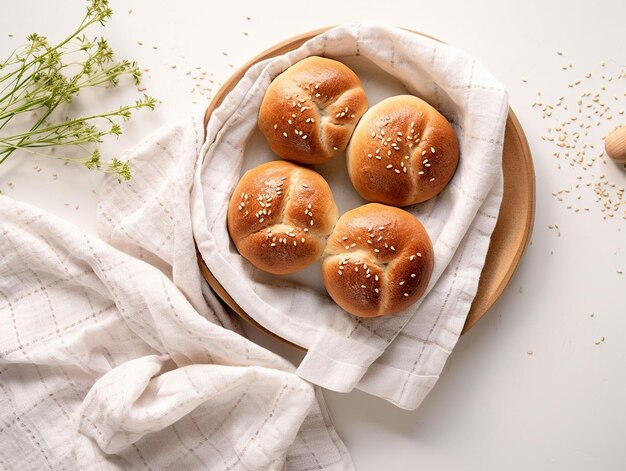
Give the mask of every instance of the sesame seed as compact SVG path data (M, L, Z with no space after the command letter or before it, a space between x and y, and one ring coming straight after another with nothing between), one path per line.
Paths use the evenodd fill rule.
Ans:
M423 150L421 154L422 156L426 155L427 151L426 153L426 150Z
M431 153L434 154L435 152L435 148L434 147L430 147Z
M375 254L376 253L379 253L381 251L378 249L374 249Z
M270 247L274 247L277 245L274 243L269 244L272 246Z
M419 252L416 253L417 257L422 257L422 254Z
M352 243L350 246L350 248L357 246L356 245L356 243Z
M376 288L373 290L377 293L379 293L379 289L377 288Z
M401 286L405 284L405 281L400 281L402 282L399 282L400 287Z
M283 135L286 139L288 136L286 132L283 132Z
M408 293L404 293L404 296L407 297L410 295Z
M375 275L375 281L379 281L379 279L378 275Z
M358 272L358 266L355 266L354 271L357 272Z
M390 248L393 252L394 251L396 250L394 246L390 246Z
M314 225L314 221L312 219L310 222L311 227L312 226Z
M339 277L340 276L342 276L343 272L340 270L338 270Z
M394 165L390 164L386 166L387 169L391 169L393 166Z
M410 261L413 261L415 257L414 255L411 255L409 258Z
M384 230L385 228L385 226L379 226L378 229L380 230Z
M432 177L429 181L431 182L435 180L434 176L433 179Z
M402 172L398 169L394 169L394 171L396 174L400 174Z
M361 285L361 288L365 289L367 287L365 285Z

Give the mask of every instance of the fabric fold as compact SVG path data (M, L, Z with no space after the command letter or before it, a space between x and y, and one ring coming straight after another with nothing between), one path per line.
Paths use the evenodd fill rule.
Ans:
M298 377L292 364L221 325L216 315L202 316L160 269L127 254L41 210L0 195L0 403L2 456L12 469L99 469L142 468L281 470L293 459L304 466L295 469L352 470L349 454L337 436L312 385ZM199 303L202 295L196 289L191 297Z
M273 333L309 350L298 370L300 376L330 389L346 392L358 387L404 408L416 408L434 384L457 341L475 294L502 198L502 148L508 109L508 95L504 87L473 57L461 50L414 33L374 22L335 27L314 37L296 49L253 65L212 115L207 126L207 136L194 177L191 202L194 238L204 261L225 290L254 320ZM239 255L230 241L226 221L228 200L246 164L248 143L259 138L256 123L259 108L265 91L273 78L297 61L313 54L347 61L363 61L393 76L411 93L424 99L440 111L452 124L459 138L460 162L453 180L439 196L425 203L405 208L421 220L433 241L435 256L434 272L425 296L419 303L397 315L375 319L360 319L347 315L321 290L295 279L271 276L254 268ZM368 369L375 365L376 378L367 373L367 385L361 381Z

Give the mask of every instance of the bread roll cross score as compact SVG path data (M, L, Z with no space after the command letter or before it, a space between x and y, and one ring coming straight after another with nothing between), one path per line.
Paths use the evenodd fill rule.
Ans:
M360 317L377 317L396 313L407 308L421 298L426 289L434 267L434 252L429 236L419 220L407 211L373 202L347 212L339 219L328 241L322 264L322 272L326 289L334 301L347 312Z
M263 164L246 172L237 185L229 203L227 219L230 236L238 251L242 256L259 269L275 274L288 274L302 269L318 260L322 254L328 237L337 220L338 210L327 182L317 172L285 161L275 161Z
M272 151L284 159L304 164L321 164L327 162L337 153L345 149L356 124L366 110L368 105L366 96L359 79L352 70L340 62L325 58L313 56L304 59L291 66L272 81L265 94L259 111L258 125Z
M426 201L440 193L449 183L455 172L459 157L458 139L450 123L437 110L421 99L410 95L401 95L388 98L369 109L358 123L346 152L348 173L355 189L366 200L402 207Z

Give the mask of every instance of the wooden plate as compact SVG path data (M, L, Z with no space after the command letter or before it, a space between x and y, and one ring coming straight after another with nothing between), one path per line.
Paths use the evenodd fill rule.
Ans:
M484 267L482 271L477 292L464 326L463 333L467 332L489 309L500 296L511 279L529 239L534 220L535 198L535 177L531 154L524 132L513 111L509 110L505 131L503 154L504 195L495 229L492 236ZM225 97L238 83L250 67L260 61L283 54L299 47L308 40L330 28L323 28L287 40L265 51L247 63L225 82L209 104L205 114L205 127L212 113L222 102ZM300 348L262 327L237 304L212 274L198 253L198 262L202 275L217 294L232 310L252 324L279 340ZM428 34L414 33L431 38Z

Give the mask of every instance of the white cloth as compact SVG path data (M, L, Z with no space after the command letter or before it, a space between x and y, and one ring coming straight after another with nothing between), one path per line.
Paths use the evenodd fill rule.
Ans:
M42 211L0 195L0 468L20 470L59 469L115 469L344 470L353 469L349 456L329 421L319 391L293 373L295 368L286 361L217 323L232 325L214 298L215 313L205 304L191 265L186 293L196 309L161 271ZM159 247L160 265L166 271L170 260L176 257L176 243ZM193 170L194 159L180 159Z
M456 343L475 294L502 198L501 160L505 125L508 111L508 96L505 88L473 58L461 50L397 28L368 22L362 24L338 27L312 39L296 50L254 65L209 120L206 143L201 152L202 165L196 175L191 200L193 231L200 252L210 270L237 303L261 325L282 337L309 349L297 372L301 377L329 389L344 392L357 387L407 409L416 408L436 382L447 358ZM435 269L423 302L395 316L376 319L359 319L346 314L326 294L301 285L262 275L238 254L229 239L226 222L228 200L240 176L245 146L255 129L258 110L265 91L272 79L292 64L312 54L341 59L360 55L401 81L410 93L423 97L451 121L459 137L460 161L455 177L443 193L433 200L407 209L423 222L434 244Z

